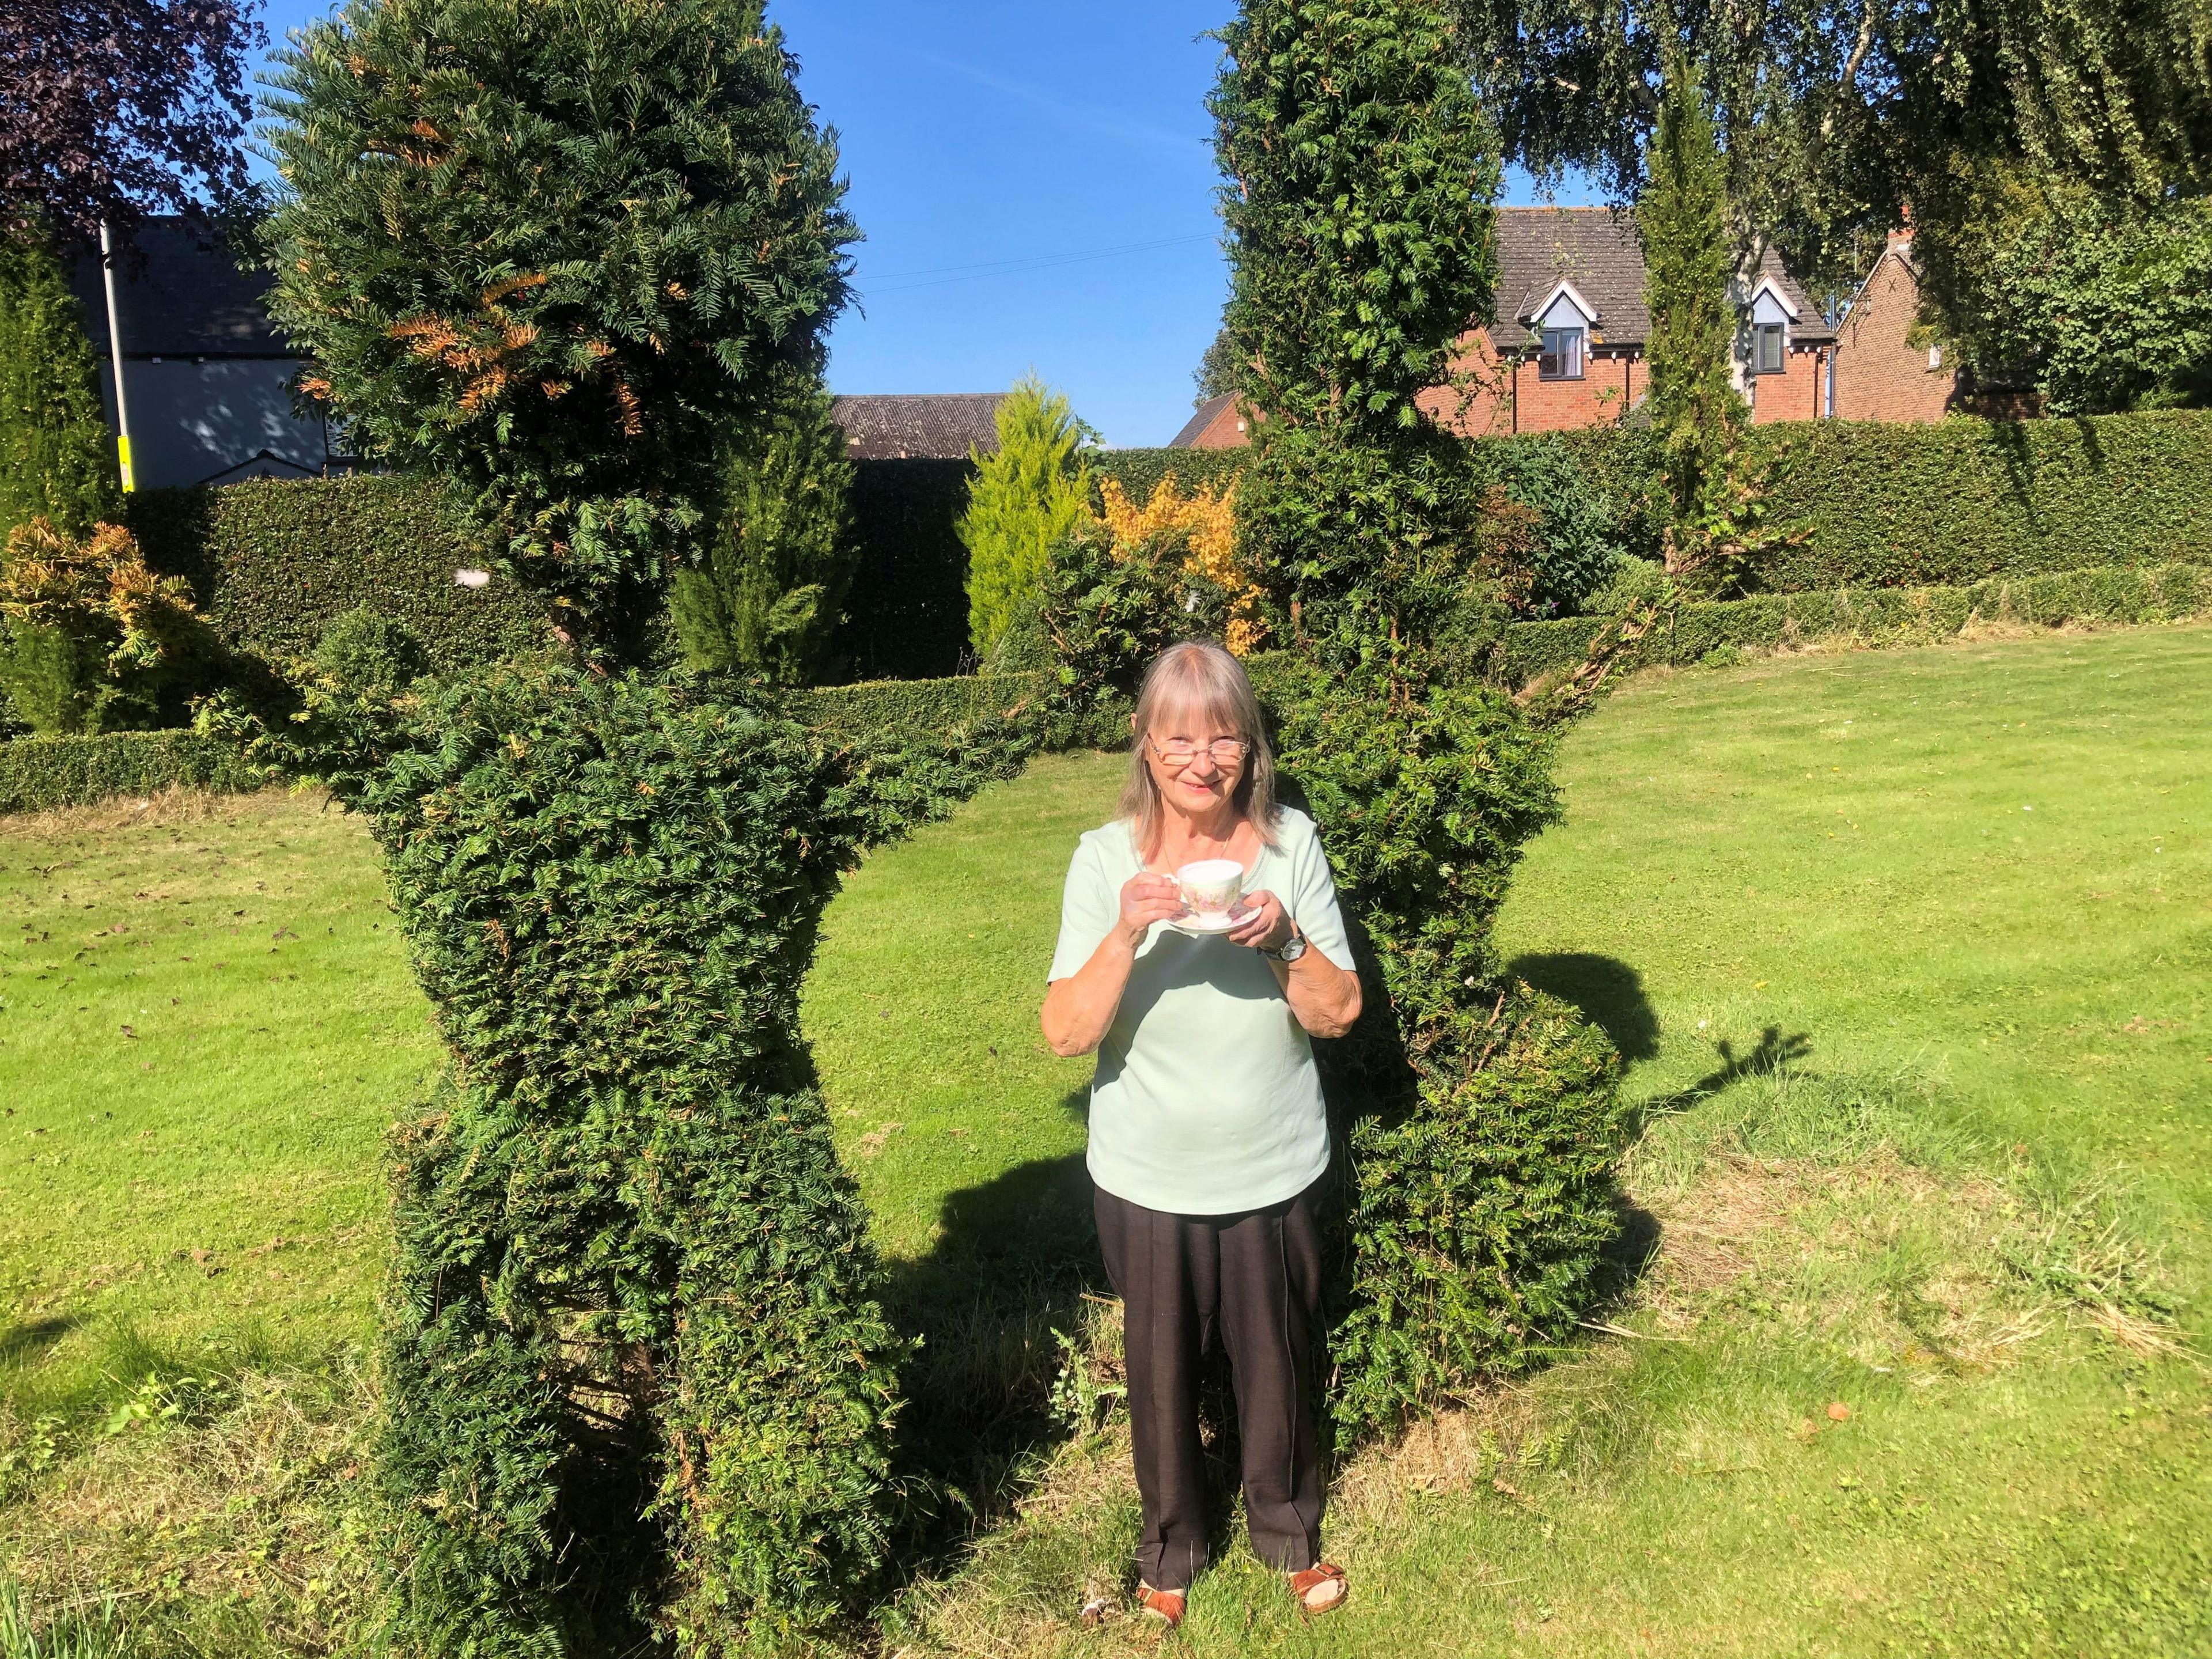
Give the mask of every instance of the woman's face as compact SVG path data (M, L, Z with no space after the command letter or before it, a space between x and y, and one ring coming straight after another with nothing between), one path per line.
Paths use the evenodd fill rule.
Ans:
M1243 735L1217 715L1188 707L1164 708L1154 719L1145 742L1147 765L1164 804L1170 809L1190 817L1207 817L1233 799L1249 760L1236 751ZM1222 745L1219 756L1213 751L1216 744Z

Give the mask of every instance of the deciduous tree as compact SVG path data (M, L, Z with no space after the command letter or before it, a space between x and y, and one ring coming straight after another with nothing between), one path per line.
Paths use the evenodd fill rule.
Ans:
M2020 163L1962 167L1917 202L1913 254L1923 271L1922 301L1932 337L1952 343L1974 389L2035 389L2051 414L2075 415L2212 402L2212 197L2174 198L2146 204L2048 176Z
M238 197L248 182L240 144L251 106L242 82L241 62L264 39L249 0L12 0L0 10L0 209L9 228L94 242L104 222L125 235L145 212L191 210Z
M2212 61L2197 0L1997 0L1948 8L1917 0L1738 0L1717 8L1695 0L1460 0L1468 58L1498 118L1509 153L1539 173L1579 167L1623 202L1640 193L1645 150L1659 118L1666 61L1678 52L1698 63L1714 106L1727 166L1732 234L1746 270L1755 269L1759 242L1774 237L1802 276L1816 285L1843 283L1853 264L1853 241L1893 224L1925 173L1958 155L2021 157L2051 173L2148 198L2176 186L2195 193L2212 183Z

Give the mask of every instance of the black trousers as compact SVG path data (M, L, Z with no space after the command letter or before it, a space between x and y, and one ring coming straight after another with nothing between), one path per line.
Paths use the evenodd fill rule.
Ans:
M1297 1571L1316 1565L1325 1480L1317 1427L1316 1353L1322 1262L1316 1208L1327 1176L1295 1198L1255 1212L1215 1217L1182 1216L1149 1210L1100 1190L1094 1195L1097 1227L1109 1276L1124 1304L1126 1358L1135 1473L1143 1506L1139 1565L1143 1582L1163 1590L1187 1589L1206 1560L1204 1480L1198 1395L1201 1357L1219 1340L1233 1368L1247 1516L1254 1553L1280 1570Z

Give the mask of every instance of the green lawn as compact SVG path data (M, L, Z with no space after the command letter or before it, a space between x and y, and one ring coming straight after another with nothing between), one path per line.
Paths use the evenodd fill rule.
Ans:
M2211 630L2176 628L1775 661L1629 682L1571 737L1563 764L1569 819L1534 847L1503 926L1520 972L1581 1002L1615 1033L1645 1116L1626 1174L1644 1261L1577 1356L1359 1457L1340 1474L1328 1546L1355 1573L1353 1604L1309 1629L1238 1547L1201 1585L1183 1646L1193 1652L2183 1655L2212 1652L2212 1389L2179 1341L2212 1352L2212 890ZM0 1551L36 1589L119 1583L145 1606L230 1598L173 1625L208 1652L344 1649L362 1574L358 1547L328 1541L351 1453L345 1346L364 1336L380 1242L379 1140L436 1060L359 826L280 796L131 826L109 812L0 826L0 1274L15 1309L0 1344ZM1054 757L857 871L830 911L805 1010L842 1139L876 1215L899 1317L921 1333L909 1448L983 1517L967 1547L936 1553L890 1615L890 1652L1114 1653L1139 1640L1124 1620L1079 1627L1085 1592L1120 1589L1135 1523L1118 1428L1070 1443L1049 1428L1060 1331L1099 1336L1080 1161L1085 1066L1045 1051L1034 1018L1073 837L1111 810L1118 761ZM185 1364L339 1381L236 1385L198 1429L98 1428L147 1372Z
M15 1311L0 1356L0 1398L22 1416L107 1390L106 1371L147 1343L198 1366L210 1343L301 1358L358 1338L367 1319L382 1247L380 1152L384 1127L415 1100L438 1057L363 826L313 801L275 794L215 803L62 814L0 825L0 1287Z

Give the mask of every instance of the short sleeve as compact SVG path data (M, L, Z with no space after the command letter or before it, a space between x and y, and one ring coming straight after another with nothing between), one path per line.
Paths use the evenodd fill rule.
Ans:
M1085 836L1079 843L1072 860L1064 890L1061 924L1048 978L1051 981L1070 977L1084 967L1110 931L1118 915L1118 890L1107 874L1095 836Z
M1316 830L1309 824L1294 848L1291 862L1293 891L1289 906L1290 912L1313 946L1337 967L1350 971L1355 965L1344 920L1339 906L1334 880Z

